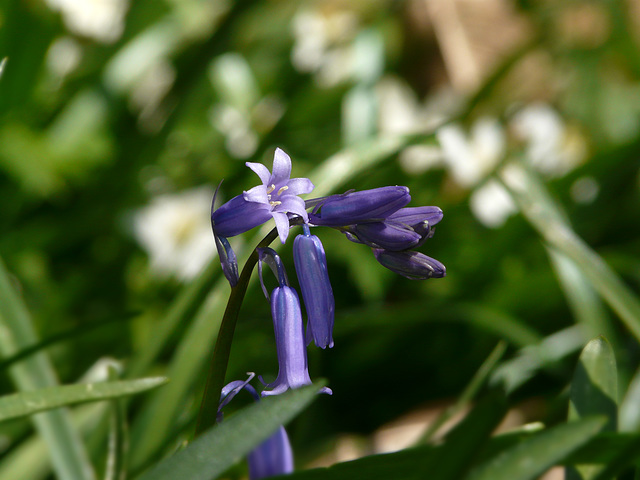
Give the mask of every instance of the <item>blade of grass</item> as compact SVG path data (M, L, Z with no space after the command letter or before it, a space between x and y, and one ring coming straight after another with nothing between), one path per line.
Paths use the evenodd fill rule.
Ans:
M546 337L539 344L527 346L519 351L516 356L497 367L490 380L490 384L502 383L508 393L511 393L531 378L540 369L547 369L561 359L579 350L584 345L585 339L582 325L576 325L562 330Z
M84 445L71 424L67 411L61 409L36 415L32 419L39 433L48 445L54 467L60 479L79 480L93 480L95 476ZM36 334L26 307L16 292L2 261L0 259L0 325L4 333L0 336L0 352L5 358L14 355L22 349L38 342ZM20 391L26 391L55 386L59 383L49 358L41 352L11 367L9 371L13 381Z
M615 338L615 333L599 298L590 283L586 280L579 267L564 254L552 248L546 248L570 307L574 314L574 318L585 326L587 335L591 338L602 334L609 339Z
M154 334L150 337L149 341L140 352L133 356L124 374L126 378L135 378L145 374L158 356L180 324L191 319L201 306L216 283L220 269L220 265L216 258L205 268L200 273L197 278L184 287L170 307L167 313L157 324L154 329Z
M110 407L110 420L111 426L108 439L107 452L107 457L105 469L104 480L124 480L126 476L125 462L124 460L126 452L127 438L126 406L121 397L112 401ZM113 382L118 381L120 377L119 370L112 365L108 367L108 379Z
M638 369L635 374L619 407L619 423L618 427L619 431L630 432L636 432L640 430L640 369Z
M0 464L0 479L41 480L51 475L51 458L48 454L48 447L41 436L33 435L24 441L9 452L3 455ZM75 429L86 435L94 429L97 421L104 415L107 405L103 402L79 406L70 412L71 422Z
M159 386L167 382L167 378L160 377L156 378L147 378L135 380L80 384L50 387L7 395L0 397L0 422L34 414L61 407L82 403L98 401L140 393Z
M504 451L475 468L466 478L466 480L533 480L551 467L563 461L565 457L586 443L596 435L606 422L605 418L596 417L574 422L563 424L535 434L518 444Z
M428 460L418 467L418 471L422 472L425 478L436 480L459 480L471 466L477 456L484 446L507 412L507 402L503 393L493 392L482 399L474 409L445 437L444 442L436 456L431 456ZM459 461L462 457L466 461Z
M0 361L0 371L1 371L22 360L51 346L64 341L75 338L86 333L92 332L97 329L118 322L129 321L134 315L130 315L126 317L107 320L80 327L74 327L50 336L38 342L22 349L16 353Z
M595 415L601 415L606 416L607 420L604 430L614 432L617 425L617 371L614 353L608 341L604 337L599 336L588 343L581 353L571 385L568 420L572 421ZM591 480L596 478L602 467L590 465L567 466L565 475L567 480Z
M596 253L572 230L560 209L536 174L522 163L513 161L502 170L500 177L504 184L510 192L515 202L524 216L545 241L575 263L595 289L619 316L623 322L635 337L640 341L640 301L600 256Z
M497 363L502 357L506 350L506 342L499 342L477 371L456 402L456 403L446 409L427 429L416 444L426 443L430 441L435 433L448 421L468 406L478 393L487 380Z

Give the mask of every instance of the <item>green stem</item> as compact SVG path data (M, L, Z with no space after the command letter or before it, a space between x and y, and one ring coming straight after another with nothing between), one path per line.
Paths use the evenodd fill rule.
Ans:
M252 272L258 260L258 249L268 247L278 235L275 227L257 246L248 259L243 268L237 285L231 289L231 293L227 304L211 359L204 393L200 408L195 435L198 436L216 423L217 410L229 360L231 345L240 309L244 299Z

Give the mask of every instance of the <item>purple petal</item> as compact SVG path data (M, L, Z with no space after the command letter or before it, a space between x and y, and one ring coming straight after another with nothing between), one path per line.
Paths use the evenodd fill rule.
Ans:
M262 203L263 204L269 205L269 199L267 195L267 187L264 185L259 185L254 187L247 191L243 192L243 198L248 202Z
M211 217L212 225L217 235L227 238L243 233L265 222L271 218L270 206L253 202L247 202L242 195L238 195L230 200L214 211Z
M422 236L409 227L391 222L386 221L384 222L377 222L358 224L354 227L352 233L356 235L359 240L372 247L395 251L406 250L415 246L420 242Z
M293 454L289 439L283 426L280 426L275 433L251 452L248 456L249 476L250 480L256 480L286 474L293 472Z
M294 195L298 195L311 193L315 187L313 183L307 178L301 177L303 178L294 178L289 180L287 184L288 187L287 194Z
M281 204L276 206L273 211L280 212L284 212L289 213L296 214L300 216L304 219L305 223L308 222L308 214L305 208L305 202L300 198L296 196L282 196L281 199Z
M271 214L276 224L276 227L282 244L285 244L287 239L290 226L289 225L289 219L286 213L273 211Z
M325 253L322 244L317 236L308 234L308 226L305 226L307 230L304 234L299 235L295 238L293 247L294 263L307 313L308 318L307 331L307 345L313 340L319 348L333 347L332 333L334 322L334 314L335 304L331 285L328 273Z
M423 207L410 207L401 209L388 216L387 219L396 221L411 226L416 225L425 221L429 222L429 226L434 226L442 220L443 216L443 212L439 207L433 206L425 206Z
M289 180L291 172L292 166L291 160L289 156L282 150L280 148L276 148L274 156L273 166L271 179L271 183L276 184L285 183Z
M251 162L247 162L244 164L257 174L264 185L267 185L270 179L271 175L267 167L262 164L258 163Z
M307 364L307 357L299 299L295 290L290 287L284 286L275 288L271 295L271 307L276 339L276 346L278 358L279 370L276 381L267 386L270 390L263 391L262 396L281 394L291 388L298 388L311 384Z
M225 406L245 387L253 396L257 401L258 397L254 389L248 383L255 377L255 373L251 372L246 380L242 381L242 380L233 381L228 384L221 389L220 403L218 408L218 412Z

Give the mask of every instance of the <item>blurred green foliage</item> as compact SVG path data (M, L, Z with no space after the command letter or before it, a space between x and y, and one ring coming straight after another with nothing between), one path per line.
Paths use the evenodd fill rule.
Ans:
M210 352L229 291L212 255L207 199L223 178L220 195L226 200L255 185L256 176L243 165L246 160L270 165L274 147L282 147L293 158L293 176L310 176L320 194L398 184L410 187L413 205L440 205L446 216L422 251L447 265L447 278L414 283L381 268L365 246L349 243L339 232L320 230L336 297L335 348L329 351L308 350L312 378L326 378L335 395L319 398L288 427L300 469L321 457L337 460L336 447L356 435L360 454L378 453L379 428L412 412L455 402L500 339L507 342L507 352L488 383L507 385L510 405L528 422L561 423L567 419L568 391L581 348L600 333L606 335L616 358L619 398L637 399L640 245L640 8L637 0L449 2L439 10L433 1L216 1L192 0L79 2L4 2L0 10L0 58L6 58L0 82L0 256L10 273L2 299L10 298L35 336L1 344L5 360L38 342L55 374L44 383L106 379L88 371L103 358L117 359L125 378L166 375L170 384L118 404L126 410L132 438L127 466L132 477L175 450L192 433ZM250 285L235 334L227 380L237 379L254 370L268 378L278 371L269 309L255 281ZM0 478L34 479L55 476L29 419L0 424ZM97 405L74 407L65 428L77 430L95 471L102 475L107 454L110 409ZM619 431L638 431L638 402L620 400ZM22 390L18 360L0 376L2 393ZM588 419L574 427L556 426L569 437L597 433L598 421ZM232 241L243 258L264 234L264 230ZM12 310L0 308L0 337L12 329ZM469 475L485 478L489 460ZM545 468L565 459L547 454ZM628 460L639 457L631 439ZM281 257L291 259L291 245L285 245ZM451 37L452 23L460 26L459 37ZM236 466L228 475L241 476L244 467ZM546 437L524 439L540 446ZM624 473L629 462L610 472Z

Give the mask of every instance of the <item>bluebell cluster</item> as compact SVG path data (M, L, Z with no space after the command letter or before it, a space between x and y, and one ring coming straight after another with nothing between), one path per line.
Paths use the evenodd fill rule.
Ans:
M441 209L433 206L405 207L411 200L409 189L403 186L390 186L362 191L355 191L304 201L298 196L312 192L314 186L308 178L291 178L291 159L283 150L276 149L271 173L263 164L246 163L261 178L261 184L233 198L217 209L212 208L211 220L222 269L232 288L237 284L239 277L236 257L227 238L247 231L273 218L282 244L286 242L291 226L301 224L303 232L295 238L293 245L294 264L308 318L305 334L298 292L291 287L281 258L272 248L258 249L259 259L258 266L262 288L271 305L279 369L277 379L264 387L261 396L275 395L311 384L307 362L307 346L312 342L322 349L334 347L333 330L335 305L324 248L319 238L311 233L311 228L320 226L338 229L351 241L369 246L378 262L392 271L409 279L439 278L446 275L443 263L414 250L434 235L433 227L444 217ZM222 391L221 408L242 388L254 390L247 382L232 382ZM270 267L277 279L278 286L269 293L263 281L263 265ZM269 448L285 448L281 433L276 433ZM252 479L266 477L267 467L263 465L251 474ZM282 462L286 455L273 455L274 461ZM282 463L276 471L286 473ZM325 387L321 392L331 394L331 390Z

